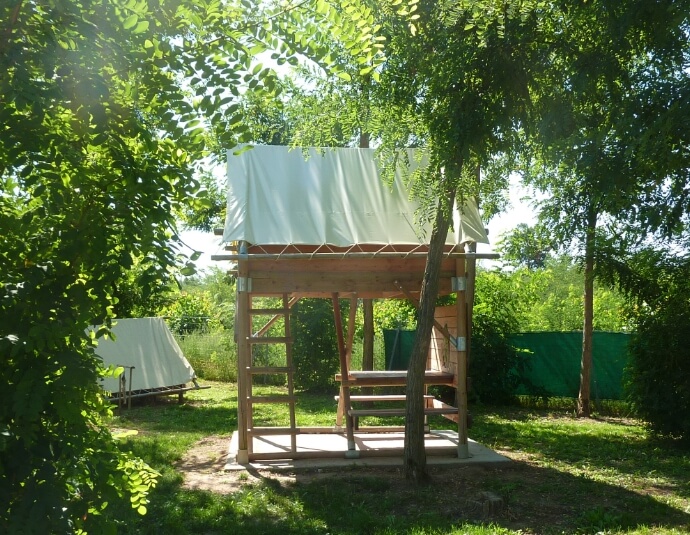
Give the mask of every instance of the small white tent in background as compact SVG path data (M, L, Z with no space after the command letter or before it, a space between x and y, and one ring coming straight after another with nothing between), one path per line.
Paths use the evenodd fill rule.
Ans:
M195 372L185 357L163 318L136 318L132 319L117 319L112 328L114 338L99 338L96 354L102 358L105 366L115 365L126 367L121 377L109 377L104 380L102 386L104 390L111 393L113 399L129 399L148 396L173 394L178 393L181 397L183 392L200 388L196 382ZM194 386L187 386L191 381Z

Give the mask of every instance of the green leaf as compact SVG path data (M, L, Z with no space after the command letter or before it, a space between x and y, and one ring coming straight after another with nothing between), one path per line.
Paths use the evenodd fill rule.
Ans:
M142 21L138 23L133 31L134 34L137 34L142 33L148 30L149 26L149 21Z
M123 28L127 30L131 29L132 28L136 25L137 25L138 20L138 16L135 14L133 14L123 21Z
M347 82L349 82L352 80L351 75L344 71L340 71L336 73L337 77Z

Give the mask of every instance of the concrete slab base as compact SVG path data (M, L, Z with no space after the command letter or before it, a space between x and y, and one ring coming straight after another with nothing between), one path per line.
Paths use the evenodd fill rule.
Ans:
M354 433L356 451L348 450L346 435L341 433L300 434L296 436L297 454L290 453L291 435L274 435L254 438L252 455L262 456L269 455L277 458L269 460L261 459L242 463L238 455L238 440L236 431L230 440L228 460L225 470L242 470L247 468L280 470L358 466L398 466L402 464L404 441L404 433ZM458 458L458 440L456 432L446 430L431 431L425 435L425 443L428 465L454 465L509 462L509 459L470 439L468 458Z

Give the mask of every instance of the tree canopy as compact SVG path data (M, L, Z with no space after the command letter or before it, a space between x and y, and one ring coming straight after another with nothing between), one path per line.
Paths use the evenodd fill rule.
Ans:
M280 91L275 73L255 60L259 54L272 49L275 62L294 62L296 53L307 54L325 68L338 68L323 46L324 34L336 28L348 45L374 65L379 55L372 26L360 21L363 11L357 1L347 2L343 13L324 0L291 4L242 2L137 0L13 1L0 5L0 236L0 351L4 359L0 374L0 532L44 532L105 531L101 513L108 503L123 498L144 514L147 492L155 482L155 473L140 461L120 450L101 417L109 411L97 386L102 367L92 348L107 330L127 272L136 264L139 284L145 290L169 278L171 270L183 260L171 244L177 239L176 217L192 202L200 208L209 205L199 193L194 169L206 161L206 128L212 127L226 147L248 139L237 97L244 91L267 95Z

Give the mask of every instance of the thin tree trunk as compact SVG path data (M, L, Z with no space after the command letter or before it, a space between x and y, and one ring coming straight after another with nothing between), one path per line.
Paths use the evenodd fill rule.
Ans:
M404 453L404 470L406 478L418 484L425 483L429 478L426 466L426 455L424 443L424 408L423 404L424 386L424 378L434 317L436 299L438 295L439 279L443 250L452 216L452 208L455 196L455 190L447 184L445 188L445 195L441 195L438 202L436 217L430 241L430 248L427 258L421 291L418 315L417 333L408 368L407 380L405 434Z
M584 304L584 318L580 384L577 408L577 416L582 417L590 417L591 413L590 403L591 399L591 388L593 337L593 293L594 271L595 233L596 229L597 211L593 207L589 209L585 239Z
M363 344L362 367L363 370L369 371L374 369L374 332L373 309L373 299L363 299ZM369 148L370 142L370 136L368 132L363 131L360 133L359 148ZM362 394L366 395L370 395L374 392L372 388L362 388ZM368 75L364 81L367 89L370 82Z

